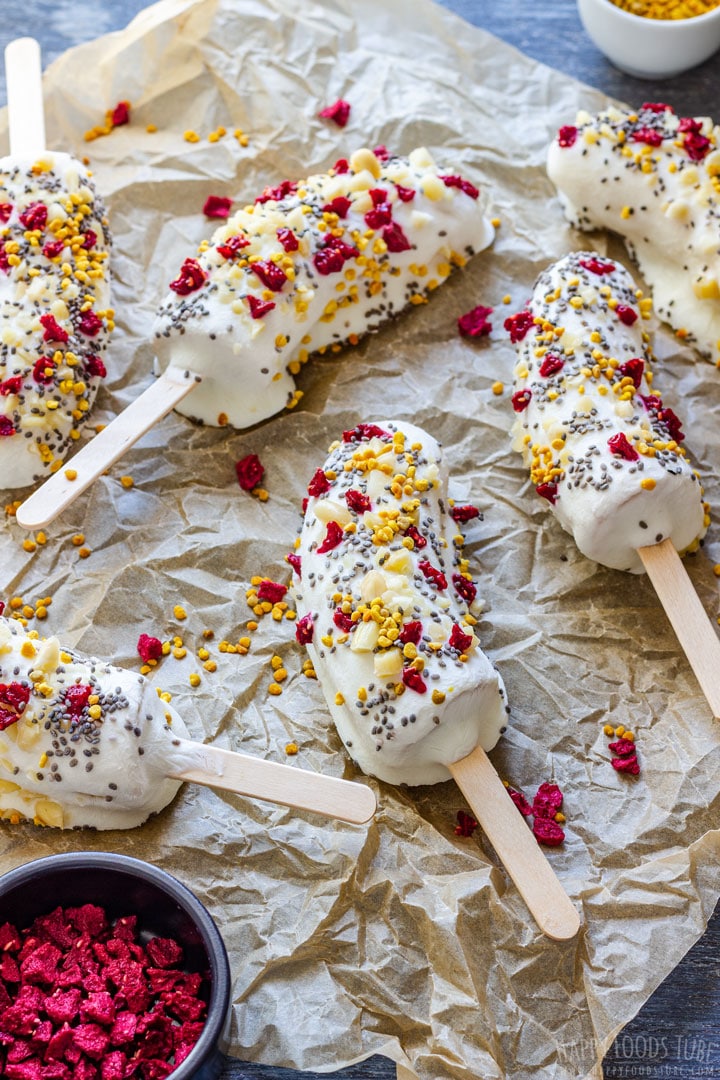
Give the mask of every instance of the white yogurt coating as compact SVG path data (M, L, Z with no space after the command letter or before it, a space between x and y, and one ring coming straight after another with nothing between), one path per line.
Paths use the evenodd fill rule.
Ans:
M181 273L178 287L192 290L180 295L172 290L159 309L154 328L158 365L190 370L204 380L177 410L209 425L245 428L298 403L294 377L313 352L338 351L411 305L420 303L460 265L493 241L493 228L483 214L483 201L471 183L440 170L424 147L404 158L380 155L363 148L329 171L295 183L287 181L259 197L263 200L239 210L200 248L189 278ZM266 286L252 267L255 262L276 267L275 289ZM328 258L328 245L337 245L338 255ZM262 314L257 303L274 305ZM232 244L246 244L233 253Z
M393 784L430 784L450 779L448 765L466 756L478 745L490 751L509 722L502 679L481 650L474 631L480 606L457 542L460 529L449 513L446 470L437 441L410 423L380 421L372 425L361 425L332 445L326 464L313 476L297 553L301 562L293 577L298 615L298 640L305 643L338 731L351 757L364 772ZM340 544L321 553L326 538L337 539L340 530Z
M667 104L648 104L633 112L612 107L594 117L582 111L573 125L561 128L548 153L548 174L558 188L568 219L580 229L608 228L621 235L651 289L656 311L686 340L714 362L720 361L720 129L709 117L679 118Z
M113 324L108 267L109 241L105 211L88 170L81 162L66 154L47 151L35 159L0 158L0 490L27 486L58 469L87 419L105 368L103 358Z
M505 322L519 350L512 403L517 415L512 429L513 447L523 454L533 483L584 555L608 567L640 573L644 570L636 549L669 538L680 553L697 547L709 524L698 475L686 457L679 421L671 409L665 408L652 382L651 353L642 321L650 317L651 304L622 266L593 252L578 252L565 257L540 274L527 309Z
M0 618L0 819L13 823L24 819L59 828L91 827L100 830L133 828L171 803L181 784L165 778L168 771L177 772L194 763L183 740L188 734L182 719L158 694L143 676L96 659L83 657L62 648L54 636L44 640L32 637L16 622Z

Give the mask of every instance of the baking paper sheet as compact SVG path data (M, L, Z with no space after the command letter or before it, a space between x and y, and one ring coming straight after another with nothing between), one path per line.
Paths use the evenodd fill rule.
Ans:
M189 655L163 661L151 680L170 693L196 738L283 762L288 741L299 744L295 767L355 778L314 681L304 678L291 622L262 621L247 657L218 652L220 640L238 641L250 616L244 593L253 574L285 581L305 485L339 432L363 419L413 419L443 442L460 494L484 512L468 529L467 553L487 604L480 639L507 681L513 723L492 756L500 774L531 797L541 781L555 780L565 792L566 843L547 855L585 919L581 937L563 945L542 939L479 831L467 839L453 834L462 796L452 783L407 791L376 783L381 810L369 827L357 828L188 785L161 817L131 832L65 834L23 825L0 831L0 871L59 850L110 849L150 860L180 877L203 899L223 930L235 978L231 1053L270 1064L330 1071L379 1051L401 1061L421 1080L599 1076L599 1062L614 1037L703 931L720 891L717 821L719 754L716 727L647 579L601 569L581 557L530 487L508 440L513 353L502 320L523 304L539 271L577 246L606 248L607 237L580 238L567 227L542 166L546 147L557 126L606 103L604 96L536 63L424 0L329 0L325 4L287 0L169 0L141 14L126 30L72 50L52 65L45 80L49 145L87 155L107 200L115 240L114 299L119 321L93 420L106 421L150 383L152 313L182 261L213 228L201 212L208 193L250 201L263 186L325 168L360 146L382 143L403 154L424 143L447 168L477 182L501 222L495 244L421 306L349 352L315 360L301 372L301 406L246 432L200 428L175 415L166 419L48 530L47 544L28 554L11 516L3 523L0 596L54 597L48 620L37 627L83 650L136 668L139 633L183 637ZM655 383L684 421L712 506L716 506L720 384L716 370L663 334ZM637 780L614 773L602 724L628 725L636 732L643 773ZM717 614L718 532L713 523L703 550L687 565L707 611ZM264 504L238 488L233 463L250 452L261 456L269 498ZM457 337L456 317L479 303L495 307L491 337L470 343ZM87 145L82 135L122 98L132 102L132 122ZM340 96L353 106L344 131L315 114ZM205 674L196 656L210 627L218 672ZM279 698L267 695L276 653L290 673ZM80 531L93 553L82 561L70 538ZM222 124L229 134L213 144L206 136ZM189 612L183 623L172 617L177 602ZM193 691L187 677L198 669L203 682ZM238 127L248 134L247 148L231 135ZM194 145L182 139L188 128L202 136Z

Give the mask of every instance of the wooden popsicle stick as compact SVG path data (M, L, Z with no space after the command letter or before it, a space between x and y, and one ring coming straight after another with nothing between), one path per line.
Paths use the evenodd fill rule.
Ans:
M465 796L480 825L517 888L541 931L552 939L560 941L572 938L579 931L580 919L577 911L538 845L537 840L518 811L484 750L479 745L470 755L448 766L456 782Z
M10 152L13 156L21 158L39 156L46 148L42 88L40 46L34 38L24 37L10 42L5 49L5 66L9 121Z
M377 807L376 797L372 789L362 784L320 774L203 744L180 740L179 752L185 747L194 759L203 757L203 764L181 771L168 773L169 778L192 782L279 804L313 812L355 824L365 823L373 816Z
M642 562L715 718L720 718L720 639L700 601L684 566L670 539L666 539L658 544L637 549Z
M16 521L24 528L33 530L48 525L156 423L174 408L201 381L199 376L170 365L163 374L107 426L21 504L16 513ZM67 471L77 474L75 479L68 479Z

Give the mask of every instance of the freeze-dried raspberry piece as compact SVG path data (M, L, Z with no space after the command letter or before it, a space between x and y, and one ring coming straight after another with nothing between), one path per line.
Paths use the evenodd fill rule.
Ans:
M452 578L454 587L459 596L470 606L475 601L477 594L477 586L469 579L459 573L453 573Z
M633 358L619 365L618 370L622 376L631 378L636 389L640 387L644 370L644 360L640 358Z
M81 990L77 987L73 987L65 991L55 989L45 1000L43 1007L45 1012L53 1023L58 1024L68 1023L75 1019L79 1012L82 999Z
M83 313L79 321L78 328L81 333L88 337L94 337L99 333L103 326L102 319L94 312L89 310Z
M201 288L207 279L207 275L197 260L188 257L183 263L181 269L177 278L170 282L169 287L171 290L182 296L188 295L193 292Z
M133 1074L127 1073L127 1056L122 1050L112 1050L102 1059L100 1076L101 1080L125 1080L125 1077Z
M516 807L523 816L532 816L533 810L530 804L522 792L519 791L508 786L507 789L509 795Z
M183 951L179 944L173 939L169 938L156 937L147 942L146 949L147 954L157 967L166 968L173 967L183 959ZM276 599L281 600L287 591L286 587L269 581L265 581L259 586L258 595L260 599L271 598L260 595L264 586L273 586L275 590L280 592ZM271 602L276 602L275 597Z
M261 481L264 474L264 469L258 456L254 454L249 454L235 464L235 469L239 484L242 489L246 491L252 491Z
M637 321L638 317L637 313L630 306L622 304L618 304L615 310L618 317L623 324L627 326L632 326Z
M162 656L162 642L157 638L144 633L140 635L137 644L137 650L140 657L146 665L151 660L159 660Z
M203 207L203 212L206 217L214 219L225 219L229 216L233 201L232 198L213 195L209 195L207 198Z
M469 814L465 811L459 810L456 815L458 824L455 827L454 831L457 836L470 837L478 826L478 822Z
M176 991L172 991L161 995L161 999L169 1013L182 1021L197 1021L204 1015L206 1008L204 1001L191 994Z
M412 643L417 645L420 641L422 636L422 622L418 620L411 620L403 625L399 633L399 640L404 644Z
M326 534L322 542L317 548L317 553L325 553L339 546L342 542L344 535L344 530L337 522L332 520L327 523L326 530Z
M552 783L541 784L533 801L533 813L537 816L550 818L554 818L555 814L560 810L563 802L563 793L557 785Z
M117 103L111 113L110 119L113 127L121 126L129 123L130 115L130 110L131 106L129 101L124 100Z
M110 1040L107 1032L97 1024L80 1024L72 1028L72 1042L84 1053L96 1060L104 1054L108 1047Z
M53 315L48 313L40 317L40 322L44 329L43 340L47 342L67 343L69 339L69 334L58 324L56 319Z
M469 504L460 506L456 505L450 509L450 515L454 521L463 524L475 518L480 517L480 513L479 509Z
M371 510L371 501L365 494L355 489L349 489L345 494L345 499L347 504L350 509L357 513L363 513Z
M389 252L394 253L400 253L411 249L412 245L399 224L394 222L388 224L383 228L382 237L386 244Z
M117 1013L109 1034L110 1043L115 1046L119 1046L132 1042L135 1037L138 1022L138 1018L133 1012L127 1011L123 1011Z
M76 908L68 908L66 914L69 920L81 933L86 934L91 938L95 938L108 928L106 912L102 907L91 904L86 904Z
M281 245L286 252L292 252L298 250L299 246L299 240L295 233L290 228L282 227L276 230L277 237Z
M44 942L32 950L22 961L20 967L20 974L23 982L31 984L53 984L55 979L57 968L62 956L62 951L50 942Z
M18 963L14 956L7 953L0 957L0 977L7 983L20 982L20 973Z
M453 624L452 630L448 640L448 645L452 648L459 650L461 653L465 653L470 647L472 643L472 636L464 633L457 624Z
M17 952L21 946L21 940L20 935L17 929L13 924L6 922L0 928L0 952Z
M457 322L459 332L463 337L475 338L487 335L491 332L492 326L487 317L493 313L493 308L478 305L458 318Z
M457 175L439 176L447 188L457 188L475 200L479 198L479 190L469 181Z
M326 493L330 490L330 482L326 476L323 469L318 468L311 479L307 489L308 495L316 497Z
M377 437L384 439L390 439L392 436L377 425L364 423L358 424L354 429L343 431L342 442L351 442L360 441Z
M523 340L529 331L534 325L534 317L531 311L525 309L505 319L503 328L509 332L512 343L517 343Z
M620 757L625 757L636 753L636 747L634 741L622 738L609 744L610 751Z
M565 840L565 835L564 831L553 819L544 817L536 817L533 824L533 832L536 837L538 842L546 846L558 846Z
M636 754L625 757L619 757L611 759L611 764L616 771L633 775L639 775L640 767Z
M112 1024L115 1018L115 1009L113 1000L107 990L90 994L81 1005L80 1014L82 1019L86 1021L94 1021L102 1025Z
M618 432L607 440L608 447L613 455L616 455L625 460L632 461L638 460L640 456L638 451L635 448L628 440L624 432Z
M147 947L148 956L159 966L171 966L182 958L182 951L175 941L171 939L158 939L150 940ZM287 592L288 586L264 578L258 587L257 592L259 601L267 601L274 604L282 601ZM151 951L150 947L152 944L155 951L165 946L158 946L154 942L170 942L173 950L178 950L179 954L176 960L163 964Z
M421 694L427 693L427 686L418 670L412 667L403 668L402 675L402 682L409 688Z
M564 366L564 358L556 354L547 353L540 364L539 373L541 377L549 377L559 372Z
M307 644L313 642L314 630L312 615L309 613L296 621L296 640L301 644Z
M34 1058L26 1061L15 1063L8 1063L3 1072L3 1076L9 1080L43 1080L42 1065L39 1058Z
M440 570L435 567L427 560L419 560L418 567L426 579L434 584L441 591L447 589L447 580L445 575Z
M268 289L274 292L281 291L287 280L287 276L282 268L277 264L269 260L259 260L251 264L251 269Z
M351 109L351 104L342 99L338 99L335 103L322 109L318 114L319 117L333 120L339 127L345 127L348 121Z
M560 128L558 132L558 143L560 147L567 148L573 146L577 138L578 132L577 127L570 125L565 125Z

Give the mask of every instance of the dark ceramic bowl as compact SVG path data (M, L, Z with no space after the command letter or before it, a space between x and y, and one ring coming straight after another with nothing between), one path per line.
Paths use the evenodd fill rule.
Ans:
M173 938L184 947L184 970L210 972L210 983L206 1020L201 1035L189 1055L171 1075L172 1080L216 1080L222 1069L229 1014L231 987L229 964L223 940L209 913L191 891L171 875L148 863L115 853L80 852L50 856L28 863L0 877L0 923L9 922L24 930L37 917L57 908L91 903L104 907L110 920L126 915L137 914L140 941L144 942L154 936Z

